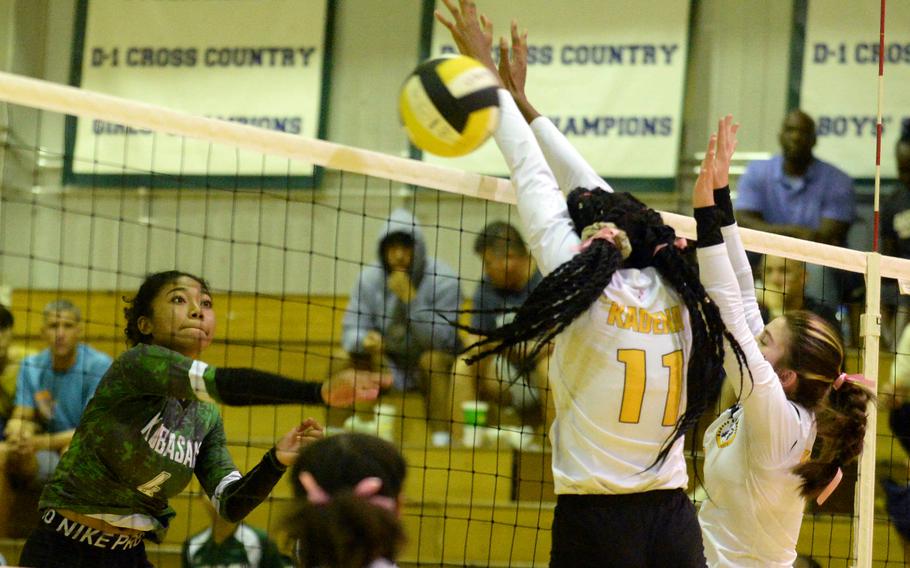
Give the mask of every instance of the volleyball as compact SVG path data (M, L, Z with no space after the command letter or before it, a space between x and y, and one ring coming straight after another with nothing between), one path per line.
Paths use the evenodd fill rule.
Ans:
M463 55L456 55L429 60L419 65L409 76L402 87L399 102L400 118L413 144L423 150L439 156L454 157L468 154L485 142L499 123L498 77L477 60Z

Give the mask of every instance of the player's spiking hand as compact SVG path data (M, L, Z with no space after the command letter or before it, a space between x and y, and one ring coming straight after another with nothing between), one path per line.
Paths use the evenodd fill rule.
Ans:
M511 51L506 38L500 38L499 49L500 56L498 69L500 77L505 88L509 91L527 122L531 122L541 114L528 101L525 89L527 74L527 55L528 51L527 40L527 31L519 33L517 21L513 20L511 24Z
M451 14L452 20L447 19L439 9L434 12L436 19L450 31L461 54L477 59L498 77L498 71L492 56L492 48L493 28L492 23L483 13L478 17L475 3L470 0L458 0L457 7L454 0L442 0Z

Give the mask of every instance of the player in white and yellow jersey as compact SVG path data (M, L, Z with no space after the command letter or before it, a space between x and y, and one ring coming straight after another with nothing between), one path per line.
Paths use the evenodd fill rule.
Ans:
M523 93L527 43L513 25L511 61L507 47L501 47L500 75L509 91L500 89L501 122L494 137L509 167L521 219L530 248L544 277L508 324L489 332L479 346L488 348L479 357L531 344L529 356L537 354L551 338L556 345L550 368L550 384L557 408L552 430L554 482L558 499L554 517L550 566L696 567L705 563L694 507L684 492L687 482L682 436L716 397L722 381L724 327L715 306L710 302L692 266L682 258L673 229L663 223L660 215L627 193L616 193L592 170L552 124L533 109ZM437 17L449 28L462 52L497 70L490 55L492 32L489 22L480 27L473 2L446 0L453 21L437 13Z
M762 326L749 263L738 234L729 193L727 172L735 144L736 129L729 115L718 124L718 134L709 147L693 197L698 234L698 256L701 278L729 329L743 349L753 384L743 392L741 400L725 411L705 432L705 487L709 496L699 513L709 567L765 568L793 566L806 498L814 498L821 504L834 489L842 476L840 466L852 462L861 451L866 424L866 407L872 396L865 378L843 374L844 350L838 332L820 316L807 311L790 311ZM737 392L741 385L735 378L730 384Z

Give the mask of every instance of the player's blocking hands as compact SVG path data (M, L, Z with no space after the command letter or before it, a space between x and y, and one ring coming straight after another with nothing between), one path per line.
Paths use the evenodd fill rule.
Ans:
M355 401L366 401L375 400L382 389L392 387L392 375L388 373L381 373L355 369L346 369L325 382L322 387L322 398L329 406L343 407L352 405Z
M706 152L701 164L698 177L693 192L693 208L699 208L715 205L713 191L715 187L714 180L714 166L717 138L717 134L712 134L709 140Z
M492 43L493 31L492 22L484 15L477 16L475 3L471 0L458 0L458 5L456 6L455 0L442 0L453 18L448 20L439 9L434 12L436 19L450 31L459 50L463 54L478 60L498 76L498 71L492 56Z
M718 121L716 149L714 160L714 170L713 175L714 189L719 189L725 187L729 184L729 168L738 142L736 136L740 124L734 124L732 114L727 114Z

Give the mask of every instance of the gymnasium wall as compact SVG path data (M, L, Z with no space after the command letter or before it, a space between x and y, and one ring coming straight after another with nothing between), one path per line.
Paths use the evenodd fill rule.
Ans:
M61 188L63 118L10 107L0 114L0 125L12 124L14 140L25 149L40 145L46 152L13 149L0 157L0 173L5 194L0 231L0 283L13 288L130 289L145 272L175 267L204 274L216 289L281 294L345 294L363 262L375 259L375 235L390 207L416 203L417 214L425 225L459 216L465 231L475 231L492 218L505 218L509 208L486 202L461 202L460 198L396 186L384 181L326 172L321 188L263 197L258 192ZM700 149L719 112L733 112L742 123L741 152L775 152L777 128L785 111L792 8L789 0L704 0L694 3L690 61L687 76L682 158ZM422 2L418 0L344 0L337 2L327 139L397 155L407 154L406 138L398 124L395 104L400 82L418 61ZM71 0L0 0L0 67L4 69L65 84L69 77L75 1ZM478 279L480 263L471 251L472 236L451 230L427 230L429 253L446 261L468 279ZM656 193L643 196L652 206L676 210L678 194ZM284 253L284 246L316 253ZM681 188L692 181L682 176ZM452 244L463 238L461 249Z

